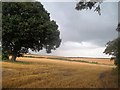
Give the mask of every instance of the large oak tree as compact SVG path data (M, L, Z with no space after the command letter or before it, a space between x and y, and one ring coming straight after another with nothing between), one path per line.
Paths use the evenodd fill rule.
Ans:
M45 48L47 53L51 53L52 48L54 50L59 47L59 46L61 42L60 35L60 31L58 30L58 26L55 21L50 19L50 13L49 13L44 9L43 5L39 2L3 2L2 5L2 46L3 56L6 55L12 55L12 60L15 61L17 56L21 56L20 55L28 52L30 48L33 51L39 51Z

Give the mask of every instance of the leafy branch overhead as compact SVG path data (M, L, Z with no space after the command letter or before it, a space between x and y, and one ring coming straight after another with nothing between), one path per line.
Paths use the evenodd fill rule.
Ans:
M99 15L101 15L101 14L100 10L101 12L100 5L101 4L103 0L94 0L96 1L91 0L87 1L88 0L80 0L76 5L75 9L78 10L82 10L87 9L85 10L89 9L92 10L90 9L94 9L94 11L98 12Z

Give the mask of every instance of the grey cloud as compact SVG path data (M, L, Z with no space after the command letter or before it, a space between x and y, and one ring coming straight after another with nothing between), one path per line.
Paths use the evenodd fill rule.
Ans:
M115 32L115 30L117 26L117 3L113 2L109 3L108 2L104 3L101 5L102 15L100 16L95 12L92 10L91 12L90 10L86 11L76 11L75 8L76 3L74 2L44 2L44 4L46 8L51 14L52 19L55 19L58 23L60 27L61 35L62 38L64 42L69 41L81 42L84 41L93 41L95 44L104 46L108 41L116 37L117 36L117 32ZM52 7L52 9L49 9L49 7Z
M100 17L97 12L94 12L94 10L87 10L79 11L75 10L75 7L76 3L74 2L42 2L42 3L47 11L50 13L51 19L54 19L57 23L59 25L59 29L61 33L62 43L60 47L56 50L51 53L50 55L69 56L83 56L102 57L109 57L105 55L104 56L103 52L105 48L105 45L108 41L113 39L117 37L117 33L115 30L117 26L118 22L118 11L117 2L106 2L101 5L101 11L102 15ZM40 54L44 54L45 56L45 50L42 51L37 53ZM81 44L84 43L83 45ZM89 51L91 52L88 52Z

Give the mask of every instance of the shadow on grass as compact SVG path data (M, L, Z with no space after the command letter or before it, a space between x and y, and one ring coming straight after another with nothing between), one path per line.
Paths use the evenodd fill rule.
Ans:
M104 88L107 87L111 86L112 87L118 88L119 87L118 76L118 72L117 68L112 68L111 70L105 71L101 73L100 72L99 79L100 80L102 85Z
M2 62L7 62L19 64L31 64L32 62L19 61L15 61L7 60L2 60Z

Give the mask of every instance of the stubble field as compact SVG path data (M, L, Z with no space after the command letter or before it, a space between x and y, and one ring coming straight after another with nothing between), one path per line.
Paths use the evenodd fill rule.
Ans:
M94 63L73 61L72 61L68 61L72 59L73 60L73 58L66 59L66 58L51 56L27 56L25 57L17 58L17 62L13 63L14 62L2 62L2 70L3 74L2 83L3 88L116 88L117 86L117 74L115 70L114 69L116 68L113 63L109 61L110 64L106 64L106 60L105 60L105 64ZM83 57L82 60L84 59ZM104 62L104 59L102 59L103 60Z

